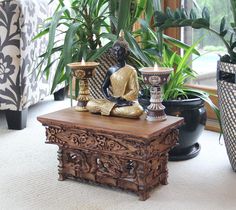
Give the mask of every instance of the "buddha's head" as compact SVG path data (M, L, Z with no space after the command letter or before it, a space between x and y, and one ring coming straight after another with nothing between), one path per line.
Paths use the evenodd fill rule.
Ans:
M129 50L129 46L127 42L124 38L124 33L122 30L121 32L118 39L114 44L112 48L112 52L113 54L119 62L125 61L127 58L130 52Z

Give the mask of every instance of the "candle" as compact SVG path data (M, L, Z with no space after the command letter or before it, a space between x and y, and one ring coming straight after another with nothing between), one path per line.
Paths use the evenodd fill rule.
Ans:
M82 56L81 65L85 66L85 61L83 57Z
M156 62L154 66L154 71L158 71L158 66Z

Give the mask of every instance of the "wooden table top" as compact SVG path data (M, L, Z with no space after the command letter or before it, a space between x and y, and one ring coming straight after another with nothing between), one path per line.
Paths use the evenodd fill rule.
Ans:
M132 119L115 117L107 116L103 116L95 114L92 114L88 112L78 112L73 108L68 108L54 112L44 115L40 116L37 118L43 125L48 126L61 126L61 125L69 127L74 127L92 129L102 131L107 131L136 136L143 138L151 138L154 134L157 135L167 129L176 128L182 125L184 122L183 118L175 117L171 116L167 116L167 120L160 122L152 122L145 120L145 114L139 119Z

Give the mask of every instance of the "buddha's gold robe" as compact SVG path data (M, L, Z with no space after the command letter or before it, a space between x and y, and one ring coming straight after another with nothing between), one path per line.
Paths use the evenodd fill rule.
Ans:
M111 75L110 80L111 84L111 88L113 95L113 97L120 97L127 100L127 101L131 101L135 103L132 106L116 107L116 104L106 99L93 99L89 101L86 108L92 113L99 113L103 115L109 115L123 117L133 118L137 118L143 114L143 110L142 108L136 100L137 100L139 91L138 79L136 70L131 66L127 65L126 65Z

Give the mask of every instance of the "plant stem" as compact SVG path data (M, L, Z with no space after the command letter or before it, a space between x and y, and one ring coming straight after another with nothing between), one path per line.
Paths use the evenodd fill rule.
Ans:
M223 42L226 47L229 54L231 54L232 51L230 45L228 43L224 38L225 37L220 36L220 34L216 31L215 30L210 28L206 28L206 29L220 37L220 38Z

